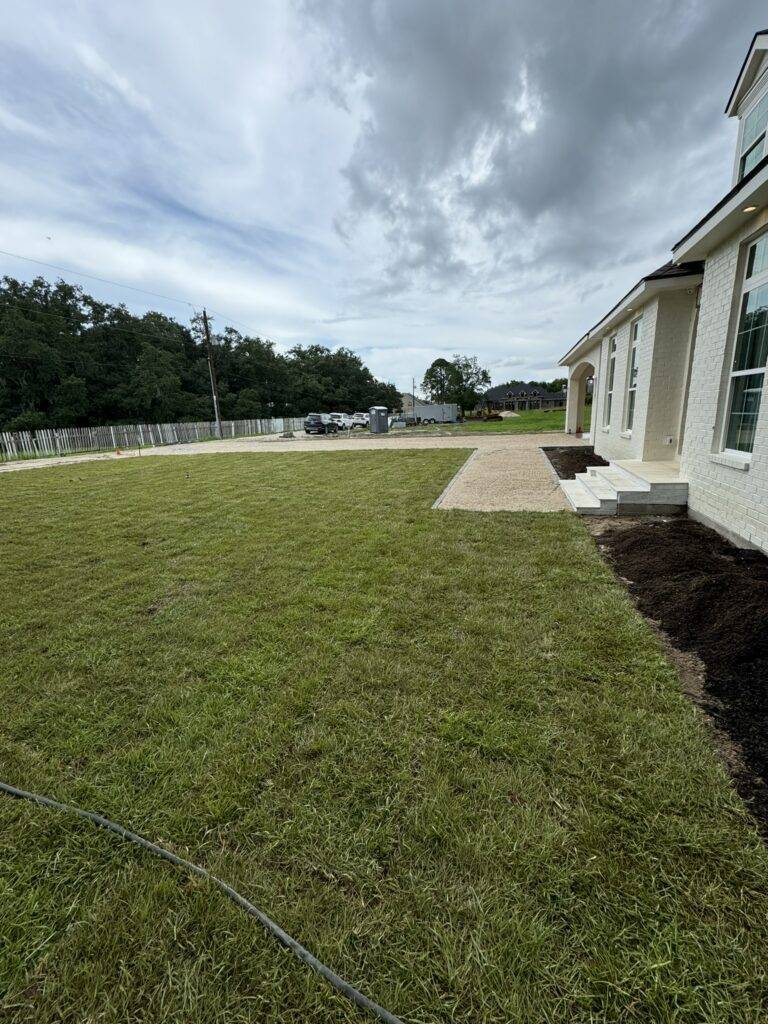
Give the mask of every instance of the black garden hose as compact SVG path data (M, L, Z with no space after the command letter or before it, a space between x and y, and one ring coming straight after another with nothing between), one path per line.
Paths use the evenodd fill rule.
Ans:
M259 909L226 883L204 868L189 861L154 843L95 812L68 805L44 796L19 789L0 781L0 791L11 797L29 801L38 805L66 812L83 818L143 848L149 852L212 883L240 908L260 922L265 929L287 947L300 959L331 984L334 988L359 1007L369 1011L386 1024L404 1024L401 1020L371 1000L330 969Z

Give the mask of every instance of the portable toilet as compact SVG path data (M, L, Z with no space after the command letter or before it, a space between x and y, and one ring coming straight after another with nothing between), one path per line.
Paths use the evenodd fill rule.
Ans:
M388 411L387 407L379 406L374 406L369 409L369 428L371 433L380 434L388 432L389 427L388 420Z

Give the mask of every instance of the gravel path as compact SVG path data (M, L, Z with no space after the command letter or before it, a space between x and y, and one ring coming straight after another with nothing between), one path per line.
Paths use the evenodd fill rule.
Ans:
M296 452L325 452L347 450L384 450L452 448L471 449L472 453L435 504L435 508L480 511L555 511L568 507L550 465L540 450L541 445L582 445L582 441L567 435L550 432L541 434L493 435L472 434L428 437L395 433L382 436L359 435L349 438L338 435L326 437L300 435L292 439L282 439L280 435L165 446L121 453L104 453L0 463L0 473L20 471L92 461L124 460L130 458L245 452L262 454Z

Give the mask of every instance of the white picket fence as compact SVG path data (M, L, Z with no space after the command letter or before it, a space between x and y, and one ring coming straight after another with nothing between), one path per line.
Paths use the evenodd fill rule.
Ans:
M0 432L0 461L108 450L188 443L207 440L216 437L216 422L195 422L189 423L135 424L107 426L53 428L30 431ZM229 421L222 421L222 435L225 439L303 429L304 418L288 417Z

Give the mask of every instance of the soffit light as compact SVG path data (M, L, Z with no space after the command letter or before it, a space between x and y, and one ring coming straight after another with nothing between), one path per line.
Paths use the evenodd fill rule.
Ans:
M749 213L754 212L757 208L758 207L754 205L750 205L743 208L743 212L745 213Z

